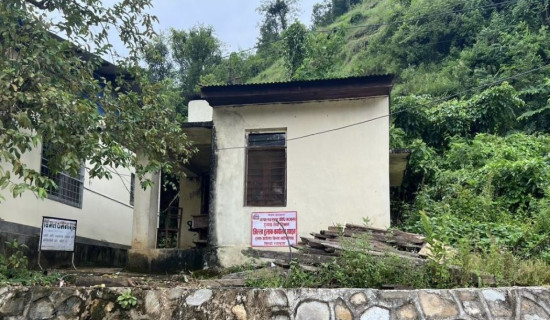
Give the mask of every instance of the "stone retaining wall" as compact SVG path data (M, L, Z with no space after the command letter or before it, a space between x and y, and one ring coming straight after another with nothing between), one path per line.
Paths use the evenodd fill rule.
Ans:
M0 319L225 319L316 319L359 319L363 320L410 319L499 319L536 320L550 319L550 288L515 288L389 291L365 289L267 289L227 288L205 289L170 288L151 290L133 289L132 294L138 298L138 305L130 310L124 310L116 303L116 299L126 288L47 288L5 287L0 289Z

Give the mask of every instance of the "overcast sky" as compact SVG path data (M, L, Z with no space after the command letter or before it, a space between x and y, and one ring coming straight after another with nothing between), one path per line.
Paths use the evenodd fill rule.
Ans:
M166 31L170 28L182 29L187 30L198 24L210 25L214 27L217 37L224 43L223 52L235 51L241 49L247 49L255 45L259 32L258 25L262 17L255 11L262 1L259 0L152 0L153 6L149 11L160 19L156 31ZM309 26L312 8L314 4L323 0L298 0L301 11L298 17L300 21Z

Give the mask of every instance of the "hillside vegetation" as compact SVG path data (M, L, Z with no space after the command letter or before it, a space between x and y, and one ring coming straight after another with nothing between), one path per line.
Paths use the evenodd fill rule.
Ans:
M392 217L395 224L410 231L426 233L419 213L425 213L437 239L453 245L466 240L475 250L488 250L492 247L509 250L522 257L541 257L550 263L550 33L550 9L548 0L516 0L512 1L472 0L364 0L326 26L317 25L306 31L305 41L297 41L301 31L292 24L282 35L282 40L273 44L268 54L279 53L270 65L247 81L252 82L278 81L391 73L398 77L392 95L392 148L410 148L412 153L404 184L401 188L392 191ZM303 57L292 70L284 51L303 45ZM267 54L260 50L256 55Z
M215 62L202 69L199 84L228 83L251 83L341 77L391 73L397 76L392 95L391 138L392 148L408 148L412 151L403 186L392 191L392 218L394 225L410 231L426 233L444 243L455 245L469 245L475 252L508 251L521 258L532 257L550 262L550 32L550 0L326 0L315 7L312 28L296 22L289 24L287 13L297 1L273 0L264 2L261 8L265 16L256 52L244 51L223 57L218 51Z

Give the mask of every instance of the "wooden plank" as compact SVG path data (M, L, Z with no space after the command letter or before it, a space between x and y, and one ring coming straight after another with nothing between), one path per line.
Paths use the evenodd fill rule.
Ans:
M388 230L384 229L371 227L368 227L360 225L350 224L346 224L345 229L345 230L349 230L361 232L368 232L386 234Z
M314 232L310 233L310 235L317 239L324 240L328 239L327 238L327 237L323 235L318 233L312 233Z
M365 237L366 241L370 241L374 240L389 244L403 249L407 251L411 251L418 252L422 248L423 242L418 244L415 242L419 242L419 239L414 240L415 243L408 241L408 235L404 238L400 235L395 237L387 233L385 234L377 233L361 232L351 231L346 231L346 236L357 238L360 237Z
M336 238L340 237L340 232L331 231L327 230L322 230L321 229L320 234L328 238Z
M326 241L322 241L317 239L307 239L308 243L309 246L313 248L324 249L325 247L324 242ZM303 237L302 240L304 239Z
M419 245L423 245L425 242L425 237L421 235L417 234L410 233L404 232L400 230L393 230L392 233L395 238L398 238L404 241L404 242L408 242Z
M326 255L332 255L331 252L326 251L326 249L319 249L308 247L302 247L304 248L300 248L300 252L301 252L305 254Z

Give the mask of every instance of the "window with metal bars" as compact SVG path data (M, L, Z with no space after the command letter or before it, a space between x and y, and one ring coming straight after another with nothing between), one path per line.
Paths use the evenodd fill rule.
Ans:
M276 132L278 133L249 133L247 139L246 195L245 200L247 206L286 206L286 133Z
M84 172L84 166L82 166L78 175L74 177L65 172L61 172L54 174L50 169L48 165L48 158L45 152L42 152L41 167L41 175L46 176L53 180L58 187L58 188L51 187L48 191L48 198L78 208L82 208L82 207Z

